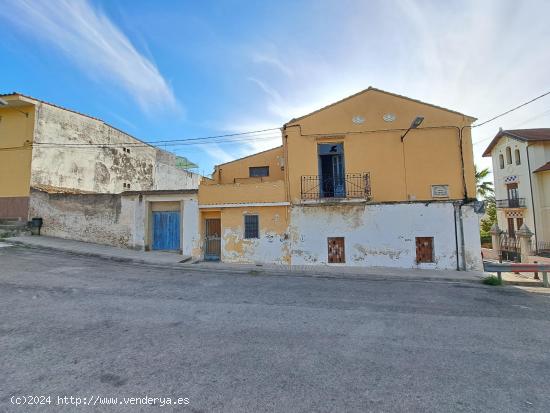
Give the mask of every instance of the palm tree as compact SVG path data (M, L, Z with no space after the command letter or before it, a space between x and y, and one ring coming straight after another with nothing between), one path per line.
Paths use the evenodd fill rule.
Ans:
M480 197L485 198L489 196L493 196L494 194L493 182L488 180L484 180L490 173L489 167L481 170L478 170L477 164L475 166L475 174L477 193Z

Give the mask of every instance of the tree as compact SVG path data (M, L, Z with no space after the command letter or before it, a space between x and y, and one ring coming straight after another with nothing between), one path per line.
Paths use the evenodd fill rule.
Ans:
M486 212L484 218L481 219L480 226L481 232L487 234L489 233L492 227L497 221L497 215L496 204L494 196L489 196L485 198L485 210Z
M493 183L489 180L485 180L490 173L489 167L481 170L478 170L477 164L475 166L475 174L477 193L480 197L485 198L489 197L494 195Z

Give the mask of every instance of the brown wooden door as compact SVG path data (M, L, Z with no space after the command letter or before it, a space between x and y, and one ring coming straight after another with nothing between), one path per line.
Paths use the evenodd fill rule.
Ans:
M522 227L523 223L523 218L518 218L516 219L517 225L517 227L515 227L519 230Z
M332 237L328 239L328 263L345 263L345 248L344 237Z
M508 218L508 234L510 237L514 237L515 235L514 218Z
M433 237L416 237L416 263L429 263L433 262Z
M214 260L212 261L220 260L221 254L221 220L218 218L214 219L205 219L205 252L204 256L205 260Z

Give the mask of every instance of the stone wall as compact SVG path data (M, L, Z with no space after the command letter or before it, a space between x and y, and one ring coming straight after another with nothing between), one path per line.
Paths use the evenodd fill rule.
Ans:
M132 231L134 225L133 220L133 210L122 203L127 202L118 194L73 194L63 193L51 194L33 189L31 193L29 209L29 216L43 218L43 227L41 233L45 235L88 242L130 248L134 246Z

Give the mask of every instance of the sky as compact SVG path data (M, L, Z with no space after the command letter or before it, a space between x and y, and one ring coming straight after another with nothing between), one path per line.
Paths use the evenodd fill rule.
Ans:
M0 94L16 91L97 117L141 139L153 141L202 137L281 127L284 123L371 86L462 112L482 121L550 90L550 1L522 0L421 1L409 0L363 1L341 0L191 1L85 0L0 0ZM278 131L269 131L236 141L196 145L159 145L199 164L197 172L208 175L217 164L282 144ZM550 96L473 131L475 162L481 167L490 166L490 160L480 155L499 129L550 127Z

